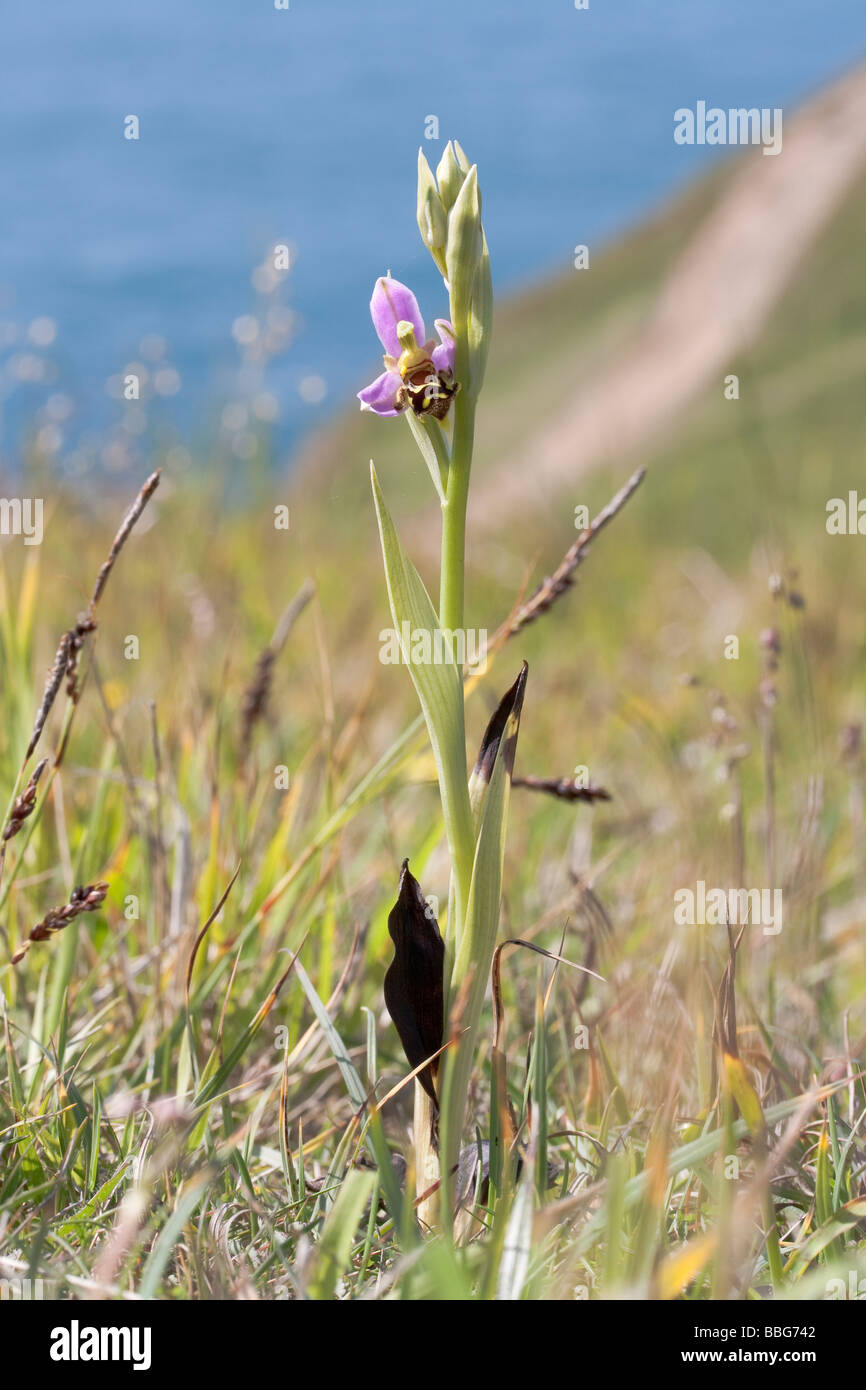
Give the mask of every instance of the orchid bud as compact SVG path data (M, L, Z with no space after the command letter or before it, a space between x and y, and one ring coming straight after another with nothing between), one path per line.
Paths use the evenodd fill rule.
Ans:
M450 212L456 201L468 173L468 169L461 169L451 141L446 147L437 169L436 174L441 201L446 213Z
M464 176L468 175L472 166L462 147L456 139L453 142L453 147L457 163Z
M447 235L447 217L432 173L423 151L419 150L418 173L417 221L421 236L443 277L446 273L445 250Z
M470 315L473 292L482 255L483 243L480 202L476 170L474 166L466 178L449 216L446 252L447 275L451 300L451 319L457 338L458 375L468 366Z
M493 314L493 292L490 260L487 242L482 229L482 249L473 285L468 333L469 351L469 372L472 391L477 394L483 384L491 334Z

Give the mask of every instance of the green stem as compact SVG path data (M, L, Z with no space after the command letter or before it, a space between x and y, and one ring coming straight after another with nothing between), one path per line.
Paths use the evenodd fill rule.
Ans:
M468 395L460 394L454 404L454 422L445 498L443 505L440 592L440 628L452 632L462 630L464 619L466 517L474 438L474 403ZM470 831L452 850L452 879L449 902L444 973L444 991L449 1014L453 967L467 912L474 854L473 836ZM448 1118L452 1108L449 1083L446 1094L440 1097L442 1104L441 1117L446 1130L440 1134L447 1167L441 1174L441 1189L438 1214L445 1230L452 1226L453 1179L448 1169L448 1155L456 1150ZM445 1059L440 1075L442 1082L457 1083L458 1089L468 1087L468 1074L454 1077L452 1068ZM466 1066L458 1061L457 1072L463 1072ZM450 1023L446 1015L446 1031ZM459 1134L456 1148L459 1153Z
M474 404L468 397L458 396L455 402L454 432L447 483L446 500L443 506L442 541L442 558L440 588L440 627L444 630L456 631L462 628L464 615L464 584L466 515L474 438Z
M440 628L444 631L460 631L464 620L464 592L466 516L474 437L474 402L466 395L459 395L455 401L453 436L447 480L446 499L443 507L440 591ZM459 939L467 908L474 852L471 824L452 846L453 891L449 905L453 907L454 921L448 920L445 991L447 996L450 985L450 972L455 944Z

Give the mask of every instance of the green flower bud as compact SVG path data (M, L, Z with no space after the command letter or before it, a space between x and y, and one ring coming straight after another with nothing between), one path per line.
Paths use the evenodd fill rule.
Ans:
M421 236L443 277L446 273L445 250L447 238L447 217L432 173L423 151L419 150L418 171L417 221Z
M451 141L446 147L437 169L436 174L441 201L446 212L450 212L456 201L468 173L468 169L462 169L459 163Z
M492 328L493 308L493 292L490 259L486 239L482 229L482 249L473 284L468 333L470 377L472 391L477 394L483 384Z
M477 171L474 165L465 179L449 216L446 255L447 276L450 290L451 320L457 339L457 369L458 379L464 380L468 366L470 313L477 272L482 258L483 240L480 199L477 181Z
M459 142L455 139L453 142L454 151L458 166L464 175L468 175L472 166L461 146Z

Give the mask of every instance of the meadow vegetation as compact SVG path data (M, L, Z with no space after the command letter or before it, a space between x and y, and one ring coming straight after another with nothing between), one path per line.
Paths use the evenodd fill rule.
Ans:
M54 1296L193 1298L825 1298L865 1277L866 840L861 729L865 715L862 537L826 534L826 503L863 479L866 287L857 273L866 226L866 183L858 185L757 341L738 363L740 401L714 390L651 457L606 468L470 544L466 622L494 631L575 543L574 505L596 514L642 462L648 474L618 516L588 545L574 585L533 623L500 644L467 699L469 761L501 692L530 664L515 775L566 779L580 766L612 799L572 802L514 785L500 939L520 939L595 971L600 979L515 946L500 953L496 1057L492 999L475 1054L468 1131L483 1161L467 1170L463 1240L421 1230L414 1213L409 1070L383 1002L390 913L405 857L427 893L447 901L448 876L433 766L416 718L405 670L378 662L379 634L389 621L368 479L371 454L402 531L421 536L432 524L428 482L404 427L348 415L333 426L296 482L265 469L239 483L202 463L194 479L163 474L117 559L80 640L77 675L63 684L22 778L21 764L60 638L80 621L121 519L145 478L108 491L58 486L34 459L22 490L47 500L43 546L0 545L0 785L11 806L44 756L33 808L6 843L0 890L0 1278L40 1277ZM497 318L475 466L481 472L562 393L561 352L628 338L664 272L724 183L723 171L612 248L587 276L571 273L504 306ZM735 954L724 925L675 925L674 894L697 883L782 888L785 917L778 935L747 925ZM513 1159L492 1183L485 1165L499 1066L518 1130ZM37 924L100 883L107 892L12 960ZM290 529L274 528L274 507L289 503Z

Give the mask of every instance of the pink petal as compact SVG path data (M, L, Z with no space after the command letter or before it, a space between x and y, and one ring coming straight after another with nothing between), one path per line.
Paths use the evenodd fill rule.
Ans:
M398 359L402 351L397 334L397 323L405 320L412 324L419 345L425 341L426 335L424 323L415 295L402 283L388 276L379 278L376 283L370 305L373 324L386 353Z
M435 325L441 341L441 345L433 350L432 359L437 372L453 372L456 343L454 331L449 321L445 320L436 320Z
M400 413L396 407L396 397L402 383L399 372L394 370L385 372L369 385L357 394L362 410L369 410L381 416L395 416Z

